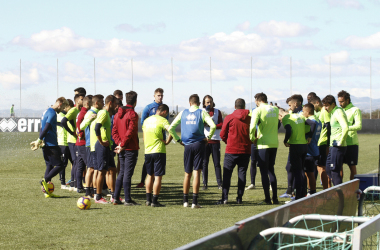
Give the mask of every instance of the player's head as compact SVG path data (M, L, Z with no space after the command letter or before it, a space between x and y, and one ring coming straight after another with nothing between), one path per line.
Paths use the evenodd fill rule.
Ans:
M135 91L131 91L125 94L126 98L126 104L135 107L137 103L137 95L138 95Z
M92 96L88 95L90 96L86 96L83 100L83 107L86 107L84 108L89 109L92 105Z
M307 118L314 115L314 105L310 103L308 103L304 105L303 108L303 115L306 119Z
M190 106L194 105L199 106L200 104L200 99L198 95L196 94L194 94L190 96L189 99Z
M115 103L116 97L113 95L108 95L105 100L105 104L107 111L111 114L109 115L113 115L115 112Z
M85 96L86 95L82 93L78 93L80 94L76 94L74 97L74 100L75 104L78 109L81 109L83 105L83 100Z
M56 101L54 105L51 107L58 113L59 113L63 110L64 104L65 102L66 104L66 99L63 97L59 97Z
M101 109L104 107L104 96L99 94L98 95L94 95L92 99L92 106L95 108L100 110Z
M157 108L156 115L158 115L164 117L164 118L167 117L167 116L169 112L169 108L166 104L162 104Z
M351 95L347 92L343 90L338 93L338 101L341 107L344 108L348 105L349 105L351 101L350 96Z
M313 104L314 108L314 110L318 112L322 109L323 105L319 97L317 96L312 98L311 98L309 102L312 104Z
M117 113L118 109L123 106L122 101L122 100L116 97L115 98L115 113Z
M302 103L303 99L301 95L293 95L287 99L287 102L289 106L289 109L293 111L294 112L297 108L302 106Z
M267 95L262 92L263 93L258 93L254 96L255 100L256 106L259 107L261 103L265 103L269 102L267 100Z
M164 91L162 88L158 88L154 91L154 96L156 104L157 103L162 103Z
M324 107L326 111L330 113L335 107L336 106L336 102L334 96L330 95L328 95L324 98L323 98L322 102Z
M75 95L80 94L84 94L84 97L86 95L86 91L83 87L79 87L74 90L75 94Z
M203 108L207 108L207 107L211 108L215 107L215 103L213 102L213 98L209 95L205 95L207 96L204 96L203 100L202 104L203 102Z
M235 108L236 110L241 109L245 109L245 104L246 104L244 99L240 98L239 98L235 100Z
M122 102L123 98L123 92L120 90L115 90L113 94L116 98L121 100Z
M14 104L11 105L14 106Z
M310 100L315 97L317 96L315 92L310 92L307 96L307 100L309 104L310 102Z

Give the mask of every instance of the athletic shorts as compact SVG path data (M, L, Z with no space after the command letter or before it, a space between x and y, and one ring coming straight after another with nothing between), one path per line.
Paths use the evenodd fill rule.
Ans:
M42 150L45 162L47 166L63 166L62 155L61 150L59 146L46 146L42 148Z
M77 148L78 155L77 162L82 162L79 164L84 164L86 167L87 163L87 150L85 146L84 145L82 146L76 146Z
M254 144L252 144L251 147L251 164L258 165L256 164L258 160L258 153L257 146Z
M304 168L304 172L314 172L317 165L318 160L319 158L319 156L315 156L307 155L305 159Z
M320 145L319 148L319 153L320 153L317 164L319 166L326 166L327 156L326 151L328 147L328 145L326 144L322 145Z
M358 156L359 150L358 145L349 145L351 146L347 146L347 149L344 157L344 161L343 162L348 165L351 166L355 165L356 166L358 162Z
M95 145L96 163L96 168L93 169L100 171L104 170L108 170L109 168L116 167L115 164L114 159L111 153L111 151L109 147L105 147L100 144L98 140Z
M348 147L339 147L333 146L335 147L330 147L329 153L327 159L326 168L326 172L330 178L332 178L331 173L331 171L337 172L341 172L340 171L343 165L343 161L347 148Z
M161 176L165 175L166 163L166 153L154 153L152 154L145 154L145 160L144 164L146 168L147 174L156 176Z
M71 156L70 151L68 146L59 146L61 150L61 159L65 167L67 166L69 160L72 164L73 162Z
M91 152L90 147L86 147L86 153L87 161L86 159L87 163L86 165L87 167L88 168L93 168L93 165L91 156Z
M90 156L91 164L90 164L93 169L94 167L94 170L97 170L97 162L96 153L95 151L91 151L90 154Z
M203 163L205 148L205 143L202 139L202 141L193 143L188 145L185 145L184 154L184 169L186 173L192 173L194 169L195 170L201 170L203 167Z

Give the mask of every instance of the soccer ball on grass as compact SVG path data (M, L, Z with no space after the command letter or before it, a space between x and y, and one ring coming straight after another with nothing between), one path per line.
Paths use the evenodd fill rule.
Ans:
M48 189L49 193L53 193L54 191L54 185L53 183L49 181L50 182L47 182ZM41 188L41 189L43 193L47 193L43 185Z
M85 210L90 209L91 205L91 201L90 198L84 197L80 197L77 202L77 207L82 210Z

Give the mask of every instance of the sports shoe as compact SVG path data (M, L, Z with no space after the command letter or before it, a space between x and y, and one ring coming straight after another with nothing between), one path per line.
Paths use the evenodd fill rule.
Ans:
M195 209L193 208L198 209L196 208L201 208L203 207L198 204L192 204L192 207L190 208Z
M70 186L68 189L70 191L74 191L75 189L75 188Z
M229 202L226 200L221 200L223 199L219 200L216 202L216 205L225 205Z
M52 194L44 194L45 196L45 198L57 198L61 196L57 195L50 193Z
M156 203L151 203L151 207L164 207L166 206L158 202Z
M112 205L120 205L124 203L120 200L112 200L110 201L114 204Z
M207 190L208 188L207 184L206 186L205 184L202 188L202 190Z
M121 203L120 204L125 202L125 200L120 197L119 196L119 200ZM116 201L118 200L115 200L115 199L111 197L110 202L113 203Z
M183 207L188 207L188 202L184 202L183 205Z
M272 191L272 186L270 184L270 191Z
M291 200L285 202L285 204L287 204L291 202L295 201L295 197L291 197Z
M97 200L95 198L95 203L102 204L109 204L107 200L106 199L102 197L101 199Z
M136 201L130 200L132 201L127 202L126 201L124 205L127 206L140 206L141 204L134 202Z
M77 190L78 190L75 186L73 191L77 192Z
M71 179L67 181L66 184L67 185L69 185L71 183Z
M140 182L142 183L139 183L137 186L136 184L136 188L143 188L144 187L144 183Z
M218 185L218 189L221 190L222 190L222 185Z
M251 184L244 190L248 190L255 189L255 185Z
M83 189L77 189L77 193L84 193L87 192Z
M265 205L272 205L272 204L271 200L266 200L262 201L267 204Z
M49 188L44 178L40 181L40 183L43 187L45 189L45 193L49 195L50 195Z
M61 184L61 189L70 189L65 185L67 184Z
M289 194L285 193L282 195L278 197L282 198L289 198L293 197Z
M279 203L278 199L273 199L273 204L278 205L276 204L280 204Z
M236 203L238 204L242 204L243 203L241 197L240 200L237 196L236 198Z
M151 206L152 204L152 202L151 201L147 201L145 202L146 206Z

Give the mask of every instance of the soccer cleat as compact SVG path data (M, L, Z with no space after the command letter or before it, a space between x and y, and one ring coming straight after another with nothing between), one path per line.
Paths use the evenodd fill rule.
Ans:
M289 198L293 197L289 194L285 193L282 195L278 197L282 198Z
M241 198L236 197L236 203L238 204L242 204L243 203Z
M73 191L77 192L77 190L78 190L75 186Z
M255 185L251 184L244 190L248 190L255 189Z
M122 203L118 203L120 204L125 202L125 200L121 198L117 199ZM112 199L111 197L110 202L113 203L116 201L118 201L113 198Z
M285 202L285 204L295 201L295 197L291 197L291 200Z
M262 201L267 204L265 205L272 205L272 204L271 200L266 200Z
M144 187L144 183L142 182L140 183L137 185L136 184L136 188L143 188Z
M221 200L223 199L219 200L216 202L216 205L225 205L229 202L226 200Z
M203 207L198 204L192 204L192 207L190 208L195 209L201 208Z
M102 204L109 204L107 200L102 197L101 199L97 200L95 200L95 203Z
M188 207L188 202L184 202L183 205L183 207Z
M222 185L218 185L218 189L221 190L222 190Z
M270 191L272 191L272 186L270 184Z
M40 181L41 186L42 185L45 190L46 194L50 195L48 194L50 194L48 185L47 184L44 178Z
M110 201L114 204L112 205L120 205L124 203L120 200L113 200L112 202L112 200Z
M71 181L71 179L67 181L66 184L66 185L70 185Z
M273 204L278 205L276 204L280 204L279 203L278 199L273 199Z
M45 198L58 198L61 196L53 194L52 193L50 194L45 194Z
M147 201L145 202L146 206L151 206L152 204L152 202L151 201Z
M83 189L77 189L77 193L84 193L87 192Z
M64 184L62 184L61 187L61 189L70 189Z
M153 203L152 202L151 207L166 207L166 206L158 202L157 203Z
M70 186L68 189L70 191L74 191L75 188Z
M202 188L202 190L207 190L208 188L207 184L206 186L205 184Z
M132 201L125 202L125 204L123 205L128 206L140 206L141 204L134 202L136 201L130 200Z

